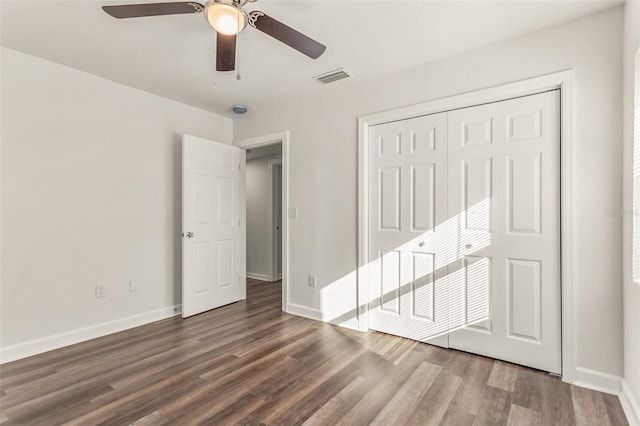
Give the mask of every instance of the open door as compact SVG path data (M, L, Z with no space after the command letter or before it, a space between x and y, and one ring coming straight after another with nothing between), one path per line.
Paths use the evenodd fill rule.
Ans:
M243 205L245 187L242 178L245 160L245 152L239 148L189 135L183 135L183 181L182 208L183 212L182 318L188 317L246 298L243 229L245 220Z

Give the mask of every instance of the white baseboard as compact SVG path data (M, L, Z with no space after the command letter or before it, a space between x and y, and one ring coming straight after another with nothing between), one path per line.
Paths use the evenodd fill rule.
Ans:
M331 321L339 315L330 315L314 308L311 308L301 305L290 303L287 306L287 313L315 320L324 322L358 331L361 331L358 326L358 322L357 318L353 318L346 321L341 322Z
M598 391L609 394L618 395L622 392L622 377L598 371L580 367L576 368L576 378L573 384L582 387Z
M624 379L622 382L622 390L619 396L619 399L623 409L628 421L631 426L640 426L640 401L637 400L631 391L627 382Z
M324 321L323 316L321 311L316 309L307 307L305 306L292 303L287 304L287 313L319 321Z
M0 348L0 363L4 363L24 358L67 346L100 337L171 317L178 315L181 311L181 305L175 305L119 319L98 324L25 342L2 348Z
M257 273L247 272L246 275L247 278L270 282L271 281L269 275L265 274L261 274Z
M339 316L333 315L328 318L325 321L338 326L358 331L362 331L359 326L358 319L356 318L352 318L345 321L331 320L331 318L335 318Z

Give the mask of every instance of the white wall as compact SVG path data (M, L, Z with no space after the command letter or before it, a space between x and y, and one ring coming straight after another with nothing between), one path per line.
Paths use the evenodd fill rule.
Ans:
M636 419L640 423L640 283L634 283L632 279L632 215L627 213L632 212L633 152L633 119L634 103L636 108L640 108L640 86L634 85L634 77L640 81L640 67L636 68L636 55L640 46L640 1L628 1L625 4L624 39L624 141L624 208L624 269L624 374L626 391L631 406L635 405Z
M269 275L269 252L268 229L270 225L268 221L269 213L269 200L271 181L269 163L274 157L246 161L246 192L247 202L246 206L247 240L247 274L257 276L267 279Z
M340 82L328 87L323 94L301 98L282 105L269 105L235 121L235 138L240 139L288 129L291 136L290 161L290 206L298 206L298 219L290 219L290 302L311 312L322 311L320 317L333 318L346 314L341 321L352 316L356 303L357 227L357 117L368 114L573 68L576 79L576 127L577 221L575 230L577 237L577 264L578 367L618 376L623 372L622 343L622 226L620 218L605 216L604 210L622 208L621 187L621 120L622 8L617 8L584 19L470 52L344 89ZM307 275L317 273L318 289L307 286Z
M2 88L1 111L2 175L1 215L2 241L0 344L3 349L38 339L181 304L181 134L188 133L226 143L231 143L233 127L230 119L159 97L45 60L2 48L1 80ZM106 298L94 298L94 286L99 283L106 287ZM139 292L129 294L128 283L130 279L138 281Z

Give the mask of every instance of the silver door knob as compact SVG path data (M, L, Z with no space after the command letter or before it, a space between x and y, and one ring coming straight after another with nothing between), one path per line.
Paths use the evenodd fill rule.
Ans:
M473 247L473 245L471 244L466 244L465 247L465 249L472 249Z
M186 232L188 233L183 233L182 236L187 238L191 238L195 235L191 232Z
M424 241L420 241L422 242L419 242L418 246L420 247L424 247L425 244Z

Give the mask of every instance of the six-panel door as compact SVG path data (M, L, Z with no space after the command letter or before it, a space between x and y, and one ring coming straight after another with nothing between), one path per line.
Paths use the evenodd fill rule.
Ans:
M441 189L447 178L447 135L446 114L439 114L373 127L370 134L371 170L370 177L370 224L369 246L371 277L369 314L370 328L442 346L447 346L448 315L447 298L448 294L446 270L449 254L444 242L449 238L451 226L447 221L447 193Z
M458 249L460 256L450 277L450 299L462 301L450 305L450 347L494 357L556 373L561 373L560 242L559 90L545 93L449 112L449 212L460 218Z
M240 202L243 195L240 176L240 163L244 154L239 148L188 135L183 135L183 257L182 316L187 317L237 301L242 297L241 264L243 258L242 253Z

